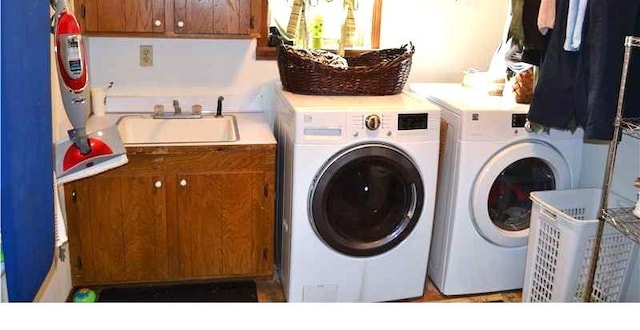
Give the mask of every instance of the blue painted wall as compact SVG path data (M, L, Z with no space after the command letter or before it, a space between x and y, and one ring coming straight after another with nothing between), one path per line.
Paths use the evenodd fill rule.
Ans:
M2 6L0 4L0 39L1 41L2 29L2 9L1 11ZM0 124L2 120L2 93L0 93ZM2 227L2 218L0 215L0 250L2 247L1 235L2 231L1 229ZM2 44L0 41L0 64L2 61ZM0 127L0 145L2 145L2 139L1 134L2 136L1 124ZM4 276L4 260L2 260L2 276ZM0 92L2 88L2 78L0 74ZM0 168L2 163L2 156L0 152ZM2 296L2 287L0 287L0 296ZM2 207L0 202L0 213L1 215ZM0 200L2 195L0 190Z
M1 215L1 226L9 296L9 301L32 301L35 296L52 264L54 247L53 190L52 112L50 92L50 31L49 0L28 1L2 0L0 4L0 57L1 67L0 122Z

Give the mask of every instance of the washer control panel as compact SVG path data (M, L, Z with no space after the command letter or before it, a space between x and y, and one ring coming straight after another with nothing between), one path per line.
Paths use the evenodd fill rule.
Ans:
M401 142L435 140L439 140L439 113L433 114L429 112L413 112L401 113L389 111L371 112L367 111L342 113L322 111L313 113L304 113L297 116L295 134L295 141L299 143L322 144L338 144L350 141L357 141L371 139L391 140Z
M350 134L352 138L357 138L391 136L394 125L392 124L395 120L396 114L390 113L381 114L371 113L361 113L357 114L352 114L349 116Z
M397 130L422 130L428 128L428 113L414 113L410 114L398 114L398 125Z
M426 134L428 127L428 113L411 113L403 114L386 112L384 113L367 113L353 114L349 115L349 124L350 128L349 133L351 139L366 138L392 138L400 134L406 136L422 135Z
M380 127L381 123L381 117L376 114L370 114L372 115L368 115L365 119L365 127L369 130L374 131L378 129Z

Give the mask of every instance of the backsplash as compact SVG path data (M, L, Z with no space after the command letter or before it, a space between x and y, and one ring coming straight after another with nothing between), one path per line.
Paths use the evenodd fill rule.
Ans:
M218 97L223 95L222 110L223 113L232 112L264 112L265 108L264 103L264 97L262 94L256 95L239 95L235 94L225 95L222 94L218 95L212 95L194 96L190 95L152 96L107 96L106 109L107 113L153 112L156 105L163 105L165 113L173 111L173 101L177 99L183 112L191 112L192 105L202 105L202 113L215 113L216 111Z

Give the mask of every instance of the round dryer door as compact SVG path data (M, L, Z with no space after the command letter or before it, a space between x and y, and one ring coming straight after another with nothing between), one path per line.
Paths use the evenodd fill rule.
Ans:
M309 202L310 220L320 238L329 246L337 251L347 255L361 257L377 255L389 250L401 243L411 232L417 223L422 212L424 196L424 189L419 171L409 156L402 151L390 145L376 143L355 146L340 153L325 164L316 177L310 191Z
M528 195L533 191L564 189L570 188L571 182L570 171L565 159L556 149L544 143L528 141L507 147L492 157L482 169L474 184L471 203L473 220L477 230L487 240L501 246L514 247L527 246L532 203Z

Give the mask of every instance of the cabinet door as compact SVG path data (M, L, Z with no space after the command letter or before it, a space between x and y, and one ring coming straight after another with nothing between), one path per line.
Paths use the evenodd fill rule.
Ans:
M177 34L224 34L249 35L252 29L251 14L251 0L174 0L174 29Z
M168 276L167 225L165 207L165 187L161 177L145 176L125 176L121 177L100 175L73 182L65 185L65 195L68 219L73 285L152 281L165 280Z
M265 217L272 208L267 205L271 198L265 190L265 172L236 173L230 171L217 174L185 175L177 175L177 205L181 275L186 278L192 278L218 276L249 276L268 275L272 274L273 216Z
M107 1L101 0L75 0L75 11L84 33L163 33L165 30L165 15L164 0L111 0Z

